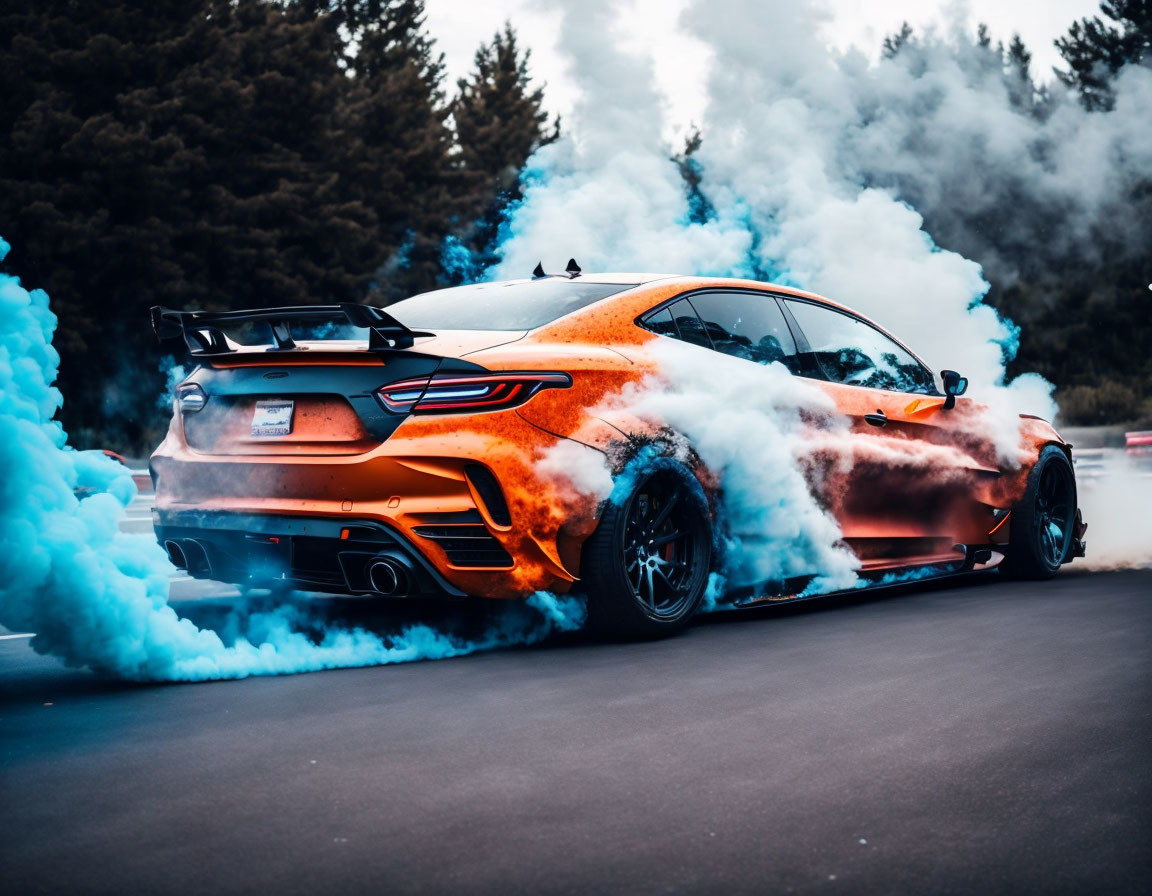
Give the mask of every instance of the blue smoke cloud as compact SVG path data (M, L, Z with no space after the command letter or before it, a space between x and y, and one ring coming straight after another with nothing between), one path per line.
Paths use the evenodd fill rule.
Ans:
M13 630L34 632L33 649L100 673L135 680L207 680L444 658L508 645L538 642L551 632L579 628L585 616L582 601L539 592L524 603L508 606L479 638L457 638L425 625L413 625L384 636L361 628L329 627L301 601L257 613L234 612L221 631L198 627L168 605L171 564L151 537L120 532L119 523L136 490L126 468L97 451L73 451L54 415L64 400L54 385L60 359L51 341L57 323L44 290L26 290L16 277L0 274L0 466L6 473L0 481L0 623ZM0 261L8 254L9 244L0 238Z

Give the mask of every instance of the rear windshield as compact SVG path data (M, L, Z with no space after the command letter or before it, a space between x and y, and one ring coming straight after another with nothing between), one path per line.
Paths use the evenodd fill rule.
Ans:
M473 284L425 293L387 306L386 311L411 329L430 329L524 330L536 328L609 296L633 288L636 284L611 284L553 279L534 281Z

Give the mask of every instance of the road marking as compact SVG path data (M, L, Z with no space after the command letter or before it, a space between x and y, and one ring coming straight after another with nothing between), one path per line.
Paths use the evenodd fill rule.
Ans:
M12 634L0 635L0 640L30 638L35 636L35 633L19 633L17 634Z

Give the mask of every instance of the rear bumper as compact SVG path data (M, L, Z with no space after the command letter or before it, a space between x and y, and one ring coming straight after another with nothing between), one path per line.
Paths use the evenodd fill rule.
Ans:
M580 545L595 526L595 502L571 496L538 473L535 458L561 440L509 411L460 420L432 418L407 420L390 440L363 454L338 456L282 455L230 456L208 455L191 450L183 440L178 420L149 463L155 483L158 539L197 541L199 529L207 532L210 574L191 570L194 575L238 582L250 582L252 557L263 552L276 556L276 547L259 547L253 536L301 538L300 558L312 537L340 540L341 532L362 526L374 533L364 553L389 537L436 575L448 592L495 598L523 598L540 589L566 593L578 575ZM287 570L303 586L359 593L366 590L327 563L323 582L297 576L306 568L292 558L279 557L277 570ZM199 560L198 547L189 548Z
M159 511L155 512L155 530L159 543L167 549L174 563L194 576L257 587L282 583L299 589L348 594L363 594L375 591L368 569L375 562L386 561L404 573L396 593L409 596L465 597L465 592L452 585L401 533L379 521L348 519L335 520L267 515L193 511Z

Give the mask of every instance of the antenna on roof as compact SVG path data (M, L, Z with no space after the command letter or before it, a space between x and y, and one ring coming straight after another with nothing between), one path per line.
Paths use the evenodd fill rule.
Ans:
M576 278L581 273L581 269L574 258L570 259L566 268L566 271L572 279Z
M545 277L546 275L541 262L538 262L532 273L533 278L537 279Z

